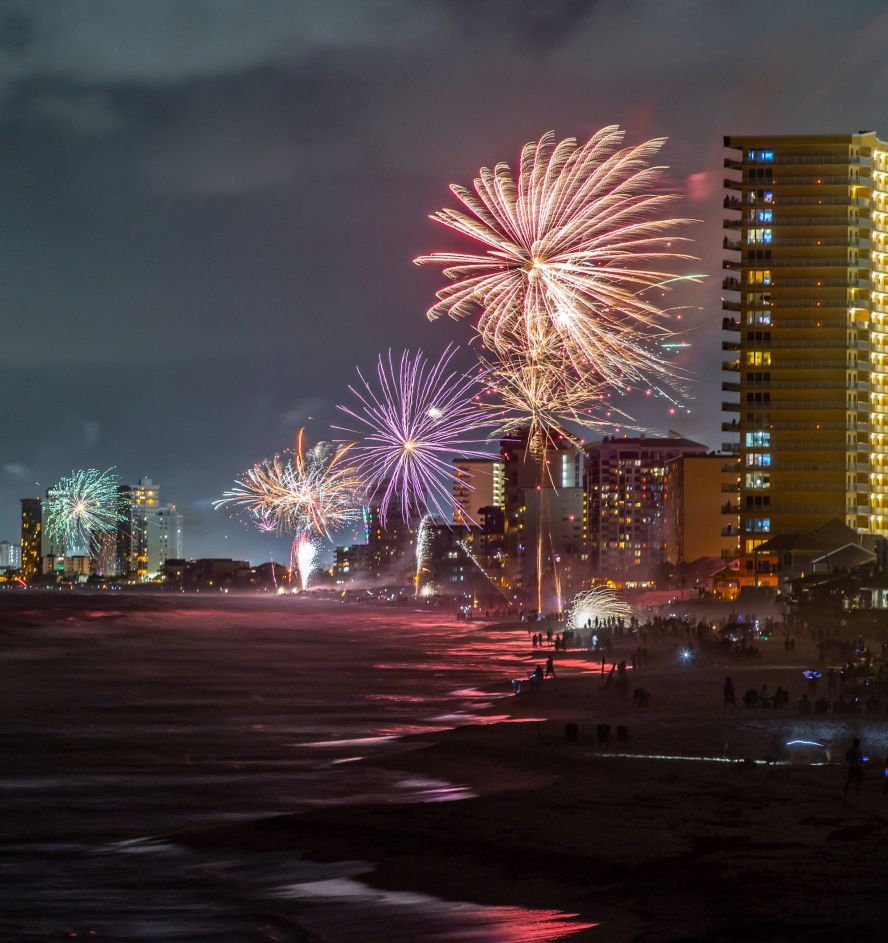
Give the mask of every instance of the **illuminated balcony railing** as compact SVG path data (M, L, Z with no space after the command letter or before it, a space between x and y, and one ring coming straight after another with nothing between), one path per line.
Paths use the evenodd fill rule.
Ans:
M868 207L870 202L866 197L839 197L825 196L823 197L782 197L771 205L777 210L782 206L833 206Z
M774 229L802 227L839 227L847 230L850 224L848 215L839 216L834 214L830 215L825 214L814 216L794 216L790 214L780 214L778 219L775 213L775 218L766 225ZM740 225L750 227L764 225L761 223L743 221Z
M769 244L769 248L796 247L818 249L839 246L847 246L855 248L869 247L869 240L849 238L823 237L819 239L815 237L799 238L781 238L777 237Z
M751 382L746 384L747 388L754 389L758 388L765 389L807 389L814 390L837 389L846 389L848 384L843 380L818 380L809 378L804 380L772 380L766 383L758 384ZM821 401L819 404L821 409L837 408ZM845 408L843 399L841 408ZM782 403L779 408L786 408ZM757 369L751 367L747 369Z
M803 319L784 319L776 312L772 312L772 328L787 329L802 328L816 330L825 330L867 327L867 322L855 322L848 318L827 318L815 317Z
M854 288L869 290L871 286L870 280L866 278L787 278L781 277L772 279L770 287L774 289L787 288Z
M828 154L788 155L776 154L772 164L776 166L787 165L809 165L813 166L826 165L841 165L867 167L871 166L871 159L867 157L852 157L848 154L832 155Z
M821 349L825 351L843 350L852 348L857 349L860 342L850 341L845 341L839 342L822 339L799 339L793 340L779 339L774 339L763 346L777 349L782 348L796 349L809 348Z
M849 365L844 359L840 360L815 359L805 360L783 360L776 357L772 362L772 369L806 369L829 370L843 370L850 369Z
M846 174L818 175L774 174L770 177L762 179L749 178L744 181L745 186L751 189L767 187L818 185L829 186L869 186L868 182L862 184L850 175ZM729 182L727 177L724 182L725 187L728 187Z
M839 308L846 309L856 306L846 299L844 300L828 298L782 298L777 302L772 303L772 308L784 309L787 308L810 308L815 310L822 309L834 309Z
M830 268L841 268L848 269L866 267L857 262L852 262L846 255L838 256L806 256L798 257L774 255L765 262L751 261L743 264L747 267L765 267L771 269L778 267L786 267L807 268L811 267Z

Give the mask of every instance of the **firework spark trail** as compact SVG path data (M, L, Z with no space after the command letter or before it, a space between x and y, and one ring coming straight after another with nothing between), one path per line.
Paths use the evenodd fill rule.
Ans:
M669 334L668 314L645 295L683 279L660 266L692 257L672 250L672 244L688 240L674 236L675 228L691 220L661 217L662 211L676 196L653 191L665 167L650 165L665 139L654 139L633 147L622 147L624 132L616 126L607 126L581 145L572 137L557 142L553 131L523 147L516 181L507 163L481 169L472 191L456 184L450 188L464 209L441 209L430 218L476 243L476 252L436 252L416 258L417 264L440 264L451 283L437 291L438 302L426 312L431 320L446 315L457 319L480 313L477 329L486 345L493 350L533 352L556 337L580 375L593 371L606 382L622 389L627 378L640 379L650 373L663 376L669 368L657 355L652 342Z
M425 353L404 351L397 363L390 350L387 358L378 357L377 384L373 385L358 371L362 386L348 386L360 404L355 409L339 405L340 410L358 422L360 430L336 427L362 437L353 450L354 461L367 486L368 494L381 493L380 516L385 522L393 497L399 497L404 522L416 514L437 514L448 519L453 508L454 456L489 458L489 453L475 448L487 441L476 432L482 423L491 419L474 401L481 377L459 373L449 365L458 349L449 345L436 362L427 361Z
M612 618L618 619L622 618L627 619L632 616L632 610L630 606L620 599L614 591L608 587L600 586L577 594L574 598L568 612L568 624L570 628L577 629L585 628L590 624L594 627L596 618L599 620L599 625Z
M93 467L72 472L70 476L62 477L53 488L49 489L46 506L45 527L49 537L68 553L76 549L98 552L102 549L104 538L114 530L122 517L122 504L118 485L120 480L112 467L101 472Z
M429 555L431 544L431 525L434 519L429 515L424 515L417 530L415 556L415 596L419 597L421 579Z
M315 561L319 547L307 534L303 533L297 536L293 543L290 557L295 559L295 565L299 578L301 591L306 590L315 567Z
M214 503L215 508L232 507L246 510L262 530L268 529L268 523L273 523L279 532L300 533L330 537L332 531L348 523L359 519L361 482L352 464L346 461L350 446L335 447L323 441L306 452L303 446L303 430L299 430L296 451L290 456L277 455L272 459L261 462L249 469L222 498Z
M478 559L466 541L460 540L458 544L478 569L485 577L504 598L508 599L508 597L494 579L490 575Z

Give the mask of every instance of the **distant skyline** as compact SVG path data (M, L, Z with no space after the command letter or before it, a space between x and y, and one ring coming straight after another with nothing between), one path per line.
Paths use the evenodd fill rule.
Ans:
M284 559L287 541L252 531L210 505L248 465L292 444L300 424L312 440L337 437L328 429L357 364L369 369L380 351L420 346L435 357L449 341L469 342L470 325L424 319L441 274L411 265L413 257L442 245L429 212L452 203L448 183L469 183L480 165L516 161L521 144L549 129L583 138L604 124L621 123L630 143L663 134L671 186L687 194L679 211L703 221L691 229L706 285L682 290L673 300L696 307L683 318L693 345L678 361L697 377L689 414L670 417L662 404L629 399L624 405L655 433L671 428L717 449L722 441L720 377L723 135L750 133L816 133L873 129L888 135L888 11L881 2L623 2L457 0L224 3L209 0L0 2L0 100L2 336L0 366L6 406L0 414L0 540L19 541L19 498L39 495L74 467L115 465L126 483L150 476L185 515L187 554Z

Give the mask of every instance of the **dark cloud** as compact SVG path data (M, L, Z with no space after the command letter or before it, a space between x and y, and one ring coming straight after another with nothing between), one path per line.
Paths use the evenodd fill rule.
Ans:
M703 221L693 229L704 286L674 294L694 345L679 361L698 378L690 412L671 417L661 404L628 404L653 428L673 427L716 446L721 441L719 381L722 135L755 131L888 130L886 110L888 15L876 0L847 7L823 0L718 4L701 0L604 2L508 0L302 0L86 0L0 1L0 308L3 326L0 362L8 403L0 424L0 539L17 533L17 498L79 465L116 466L128 481L150 474L185 511L188 552L266 556L276 544L211 510L210 503L248 463L289 445L303 421L311 438L325 438L357 364L371 369L377 352L404 345L438 351L450 340L468 340L468 325L424 320L441 274L412 266L411 259L447 240L426 215L449 201L448 182L469 182L480 165L516 159L521 144L548 129L582 137L604 123L624 123L630 140L666 134L670 183L689 194L680 211Z

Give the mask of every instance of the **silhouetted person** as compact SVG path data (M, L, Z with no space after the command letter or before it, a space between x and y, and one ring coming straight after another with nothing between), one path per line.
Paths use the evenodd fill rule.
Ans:
M730 676L725 678L724 687L724 705L726 708L729 704L733 707L736 707L735 694L735 690L734 685Z
M547 659L546 664L545 677L556 677L555 673L554 662L553 656L550 655Z
M860 740L855 738L852 745L846 752L846 762L848 770L844 792L846 795L853 781L855 785L855 793L859 794L860 785L863 778L863 756L860 746Z

